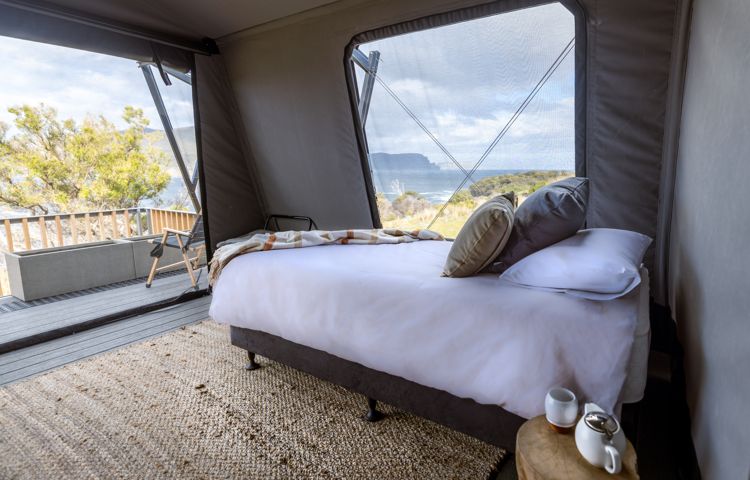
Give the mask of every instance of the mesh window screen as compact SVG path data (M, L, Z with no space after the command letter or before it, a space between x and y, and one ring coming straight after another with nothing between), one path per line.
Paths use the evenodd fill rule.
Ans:
M194 169L197 157L194 120L192 86L184 80L171 76L172 85L166 86L162 80L157 82L158 88L173 127L176 139L187 168L191 173Z
M185 79L175 77L170 74L171 85L167 86L158 76L158 72L154 66L150 66L157 80L156 84L168 115L180 153L193 183L199 188L197 184L197 149L194 120L192 86L185 80L189 80L189 75L185 75ZM170 184L170 190L172 194L171 200L174 206L182 210L196 210L191 203L187 188L179 173L175 171L175 175Z
M562 5L554 3L384 39L359 45L360 59L372 58L371 52L379 52L377 67L367 64L355 69L361 103L368 95L365 67L375 72L369 108L364 119L371 171L377 195L379 213L384 227L431 228L449 236L455 236L473 209L491 195L514 190L521 201L536 189L557 179L572 176L575 168L575 63L574 59L575 17Z

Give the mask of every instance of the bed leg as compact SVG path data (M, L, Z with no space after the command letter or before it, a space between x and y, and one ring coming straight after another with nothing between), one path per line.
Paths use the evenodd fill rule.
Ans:
M243 367L247 370L254 370L260 368L260 366L255 360L255 353L248 351L248 363Z
M375 422L380 420L384 417L383 413L377 410L377 400L368 397L367 400L368 407L368 411L365 418L368 422Z

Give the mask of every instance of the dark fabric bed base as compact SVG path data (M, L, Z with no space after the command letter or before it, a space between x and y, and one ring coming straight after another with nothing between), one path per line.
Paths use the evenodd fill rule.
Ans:
M389 404L513 452L515 448L515 436L524 419L497 406L479 404L473 400L460 398L441 390L428 387L348 361L319 350L297 344L279 337L258 331L231 326L231 344L344 387L350 390ZM450 359L446 354L446 362L434 368L451 368Z

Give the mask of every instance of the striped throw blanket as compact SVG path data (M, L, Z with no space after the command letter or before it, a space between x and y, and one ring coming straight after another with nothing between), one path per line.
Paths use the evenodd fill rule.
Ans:
M436 232L424 229L409 231L405 231L397 229L361 229L357 230L347 230L327 231L323 230L301 231L287 231L271 233L260 233L240 242L224 245L215 251L209 266L209 283L212 287L219 277L222 270L233 258L247 253L263 251L340 244L340 245L355 244L393 244L406 243L424 240L444 240L443 236Z

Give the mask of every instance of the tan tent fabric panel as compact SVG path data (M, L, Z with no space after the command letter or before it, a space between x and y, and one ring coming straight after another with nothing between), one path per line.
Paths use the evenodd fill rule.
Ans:
M251 154L245 143L236 104L229 85L222 55L208 56L196 55L194 79L198 111L200 139L199 145L202 170L201 180L204 210L207 221L208 240L212 251L218 242L263 227L265 209L261 200L253 165L249 161Z
M354 36L373 29L483 3L468 1L411 1L386 0L377 2L341 2L310 13L292 17L222 40L220 45L243 118L247 136L255 156L269 210L313 216L322 228L369 227L372 223L347 88L343 59L345 48ZM655 236L665 107L676 4L673 0L581 0L587 19L587 27L586 170L593 184L588 226L626 228Z
M265 198L270 212L311 216L321 228L371 228L372 223L344 72L344 50L352 36L330 33L337 30L316 22L312 25L296 25L288 29L274 30L260 37L220 46L228 68L232 85L242 114L248 140L254 152Z

